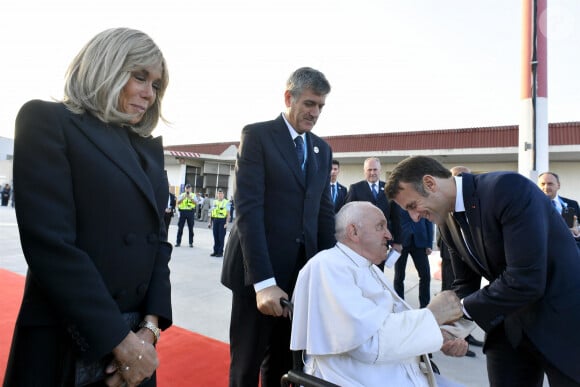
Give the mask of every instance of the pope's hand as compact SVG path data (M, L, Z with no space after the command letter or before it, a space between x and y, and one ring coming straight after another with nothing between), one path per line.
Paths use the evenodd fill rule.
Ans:
M427 306L427 307L433 314L439 326L440 325L456 321L463 316L462 306L459 299L455 293L450 290L446 290L439 293L435 296Z
M261 290L256 293L256 302L258 310L265 315L269 315L277 317L282 316L287 317L289 312L287 308L283 308L280 303L280 298L289 299L288 295L282 289L275 285Z

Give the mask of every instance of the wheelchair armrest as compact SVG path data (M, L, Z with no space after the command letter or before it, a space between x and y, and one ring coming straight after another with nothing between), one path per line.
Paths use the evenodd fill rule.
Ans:
M281 387L289 387L293 382L296 386L313 387L341 387L337 385L323 380L319 378L305 373L301 371L294 370L290 370L287 374L283 375L281 381Z

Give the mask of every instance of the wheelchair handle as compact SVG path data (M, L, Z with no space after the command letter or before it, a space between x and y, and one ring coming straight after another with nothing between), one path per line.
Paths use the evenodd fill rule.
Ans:
M286 307L291 311L289 312L293 312L293 305L289 300L284 298L280 298L280 303L282 307Z

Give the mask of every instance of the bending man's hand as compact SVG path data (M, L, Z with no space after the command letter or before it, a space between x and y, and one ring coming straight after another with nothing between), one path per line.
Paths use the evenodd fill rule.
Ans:
M145 337L144 332L140 332L141 338L131 331L120 344L113 349L114 361L107 366L106 373L111 375L105 379L106 386L121 386L125 385L129 387L137 386L153 375L159 364L156 350L153 346Z
M433 297L427 307L433 314L437 322L440 326L446 323L454 322L463 316L462 306L459 299L455 293L450 290L439 292L435 297Z
M289 312L287 308L283 308L280 303L281 298L289 299L287 293L280 288L278 286L274 285L261 290L256 293L256 302L258 310L265 315L269 315L277 317L282 316L287 317Z

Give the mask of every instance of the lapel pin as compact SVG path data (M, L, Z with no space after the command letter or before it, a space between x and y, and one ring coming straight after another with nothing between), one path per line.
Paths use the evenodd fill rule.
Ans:
M316 146L315 145L313 149L314 153L318 154L319 152L319 148Z

